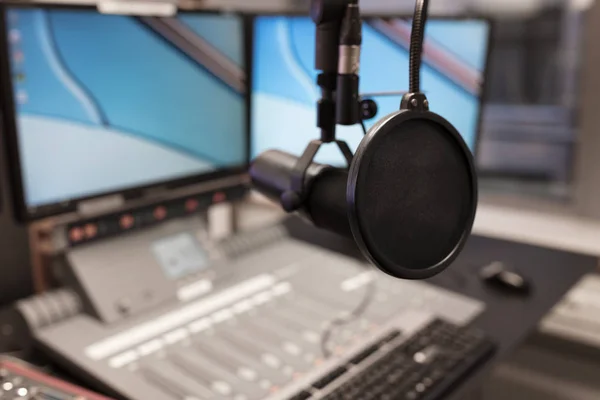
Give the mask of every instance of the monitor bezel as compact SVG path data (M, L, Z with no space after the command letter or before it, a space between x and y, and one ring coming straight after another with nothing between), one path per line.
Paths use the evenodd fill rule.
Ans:
M429 21L441 20L458 21L462 21L477 20L486 22L489 29L486 53L484 58L483 75L483 83L479 100L479 110L473 148L473 158L477 160L481 143L481 136L483 123L484 107L488 100L490 81L489 83L491 59L495 34L495 26L494 22L490 17L477 14L462 14L458 15L432 15L428 17ZM258 13L246 13L249 27L248 32L249 37L247 50L251 64L249 67L249 74L248 81L249 85L248 96L248 106L250 126L249 127L249 153L251 157L254 152L254 145L252 127L253 94L254 88L253 72L255 33L255 21L257 17L276 17L280 16L289 17L310 17L307 13L301 12L262 12ZM362 20L371 18L394 19L402 19L409 20L413 18L412 14L400 13L378 13L362 12Z
M26 202L23 178L23 171L19 148L19 141L10 62L6 15L11 8L61 9L70 10L90 10L99 12L94 5L34 4L24 4L17 2L3 2L0 6L0 54L8 55L0 61L0 82L2 86L0 96L0 110L2 133L5 139L5 152L7 157L9 169L9 182L11 186L14 216L17 221L25 223L69 213L76 212L80 204L97 199L107 198L113 196L120 196L125 202L142 199L151 201L154 197L159 198L166 191L187 187L210 181L215 181L228 177L245 175L250 163L250 82L252 61L249 49L250 39L246 14L239 12L224 12L217 10L179 10L177 14L211 14L234 15L238 16L242 24L243 56L247 78L247 89L244 95L245 113L244 117L245 161L241 164L219 169L208 173L202 173L174 179L158 181L150 184L99 193L87 196L76 197L59 202L33 207L29 207Z

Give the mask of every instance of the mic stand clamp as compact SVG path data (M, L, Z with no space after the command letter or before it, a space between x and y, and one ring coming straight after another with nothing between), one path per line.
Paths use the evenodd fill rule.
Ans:
M336 109L334 97L337 79L337 74L333 73L322 73L318 75L317 82L322 90L322 96L317 105L317 125L321 131L321 139L311 141L308 145L296 164L292 173L290 190L283 193L281 197L281 202L283 209L287 212L297 211L303 206L305 189L305 177L306 171L313 161L321 146L324 144L335 142L342 153L349 167L353 158L352 152L346 142L340 140L336 140Z
M367 98L361 98L360 103L360 111L362 120L364 121L372 119L376 116L379 110L377 109L379 108L375 100Z
M304 203L305 183L305 175L308 168L312 163L321 146L325 143L321 140L312 140L307 147L298 161L292 173L291 180L291 188L283 193L280 200L283 208L286 212L290 213L301 209ZM352 163L353 156L352 152L346 142L339 140L335 140L335 142L345 158L348 166Z
M340 37L343 19L351 0L311 0L311 16L316 25L317 33L316 42L316 69L323 71L317 76L317 82L321 90L321 98L317 104L317 126L321 132L321 139L311 141L296 164L292 173L290 189L284 192L280 199L283 209L287 212L299 211L303 206L305 199L305 178L308 167L312 164L317 153L322 145L335 142L345 158L349 169L353 156L352 152L347 144L343 141L336 139L336 104L335 97L337 86Z
M327 72L329 73L320 73L317 78L318 85L321 89L321 98L317 104L317 126L321 132L321 141L324 143L330 143L336 140L336 108L335 95L337 83L337 73Z
M429 102L424 93L406 93L402 98L400 109L403 110L419 111L424 112L429 111Z

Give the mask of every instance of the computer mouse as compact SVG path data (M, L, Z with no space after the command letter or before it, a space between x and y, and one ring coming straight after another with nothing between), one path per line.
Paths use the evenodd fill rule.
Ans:
M528 279L519 273L511 269L501 262L494 262L482 268L480 272L480 277L487 283L501 290L516 294L527 295L531 292L531 284Z

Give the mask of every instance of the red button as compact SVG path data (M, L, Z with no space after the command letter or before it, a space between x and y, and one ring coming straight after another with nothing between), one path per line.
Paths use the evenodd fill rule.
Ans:
M196 211L199 205L198 201L194 199L188 199L185 203L185 208L187 212L192 212Z
M167 215L167 210L164 206L160 206L155 209L153 214L155 219L160 221L161 220L165 219Z
M84 234L83 230L79 227L72 227L69 233L69 237L72 242L78 242L82 240L83 240Z
M120 225L122 229L129 229L133 226L134 222L135 221L133 216L129 214L125 214L127 215L123 215L120 219Z
M226 196L224 192L216 192L213 196L213 203L218 203L222 202L226 200Z
M96 225L94 224L88 223L90 224L86 224L84 228L86 238L90 239L94 238L97 234L98 230Z

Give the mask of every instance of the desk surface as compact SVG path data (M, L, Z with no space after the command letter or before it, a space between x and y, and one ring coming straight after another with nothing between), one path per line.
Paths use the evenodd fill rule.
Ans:
M600 256L600 221L587 218L578 215L567 209L550 209L541 207L537 209L530 207L520 207L516 205L499 205L482 201L479 206L473 231L476 235L508 240L583 254Z
M473 236L454 265L442 274L432 279L430 283L479 299L487 305L486 311L475 321L474 325L488 333L500 347L493 361L498 361L512 352L528 335L534 331L539 322L564 295L573 286L586 274L594 270L596 266L596 259L592 257L505 241ZM479 280L477 275L479 268L494 261L503 261L530 278L534 284L533 293L527 297L508 295L489 287ZM327 232L317 230L302 222L295 219L289 219L283 223L293 236L338 251L353 255L359 256L358 251L352 243ZM456 399L474 389L476 379L472 379L458 390L451 398ZM495 362L489 362L485 368L478 372L477 376L484 374Z

